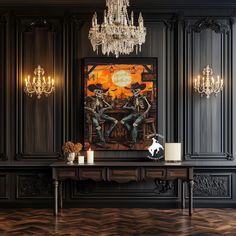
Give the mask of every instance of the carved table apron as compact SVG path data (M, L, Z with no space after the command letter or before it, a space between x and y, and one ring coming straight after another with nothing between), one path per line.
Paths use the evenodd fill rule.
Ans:
M130 181L141 181L146 179L163 180L176 180L180 179L182 182L181 200L181 204L182 208L185 208L185 195L184 182L187 182L189 190L188 192L189 196L189 216L193 215L192 214L193 208L193 165L182 163L149 162L97 162L93 164L84 164L80 165L76 164L70 165L63 162L56 162L50 165L52 169L53 174L54 188L54 215L58 216L58 207L62 209L62 182L67 179L71 179L81 181L90 179L97 182L102 181L115 181L119 183L126 183Z

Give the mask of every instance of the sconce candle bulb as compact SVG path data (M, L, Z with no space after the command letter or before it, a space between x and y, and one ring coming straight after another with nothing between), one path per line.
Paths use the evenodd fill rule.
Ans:
M216 95L223 90L223 79L220 79L220 76L217 76L217 80L216 81L213 75L213 71L211 67L208 65L204 68L203 72L203 76L201 80L200 74L197 79L194 80L194 90L202 95L205 94L208 99L213 92Z
M54 79L51 79L50 75L47 80L46 82L46 79L44 75L44 69L39 65L34 71L35 77L34 75L33 80L31 83L30 78L29 74L27 78L25 78L25 84L24 89L25 93L29 95L31 98L34 93L36 95L39 100L44 93L46 97L47 96L53 92L55 90Z

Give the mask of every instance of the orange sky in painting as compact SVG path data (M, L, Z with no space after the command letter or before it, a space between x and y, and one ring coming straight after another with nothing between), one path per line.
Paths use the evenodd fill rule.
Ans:
M142 82L141 79L141 75L142 71L147 72L142 65L135 65L129 64L131 65L123 64L125 65L118 64L116 65L112 65L114 72L110 71L111 65L98 65L89 75L89 79L87 85L99 83L103 85L104 88L109 88L109 90L107 94L109 93L112 97L114 100L114 98L127 97L132 96L132 92L131 91L119 86L112 81L112 77L115 72L122 70L129 72L131 71L128 69L135 67L135 71L133 71L130 75L132 79L131 83L139 82L140 83L145 83L146 85L146 89L142 91L142 93L149 90L152 90L153 83L151 82ZM95 94L93 93L88 90L87 91L87 96L91 96ZM92 66L88 66L88 70L90 70ZM130 88L130 84L126 86Z

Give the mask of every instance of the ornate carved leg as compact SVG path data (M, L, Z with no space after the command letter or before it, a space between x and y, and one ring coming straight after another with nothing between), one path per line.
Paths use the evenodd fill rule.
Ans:
M62 183L64 182L60 181L59 188L59 208L62 209L63 207L63 199L62 192L63 184Z
M185 207L185 182L183 179L181 182L182 187L181 185L182 188L180 189L182 190L181 193L181 206L183 210Z
M55 180L54 183L54 215L57 216L58 214L58 180Z
M191 216L193 211L193 184L194 184L193 180L190 180L189 183L189 216Z

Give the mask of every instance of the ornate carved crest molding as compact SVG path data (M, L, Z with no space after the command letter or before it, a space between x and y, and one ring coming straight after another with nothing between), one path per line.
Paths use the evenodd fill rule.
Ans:
M226 22L228 23L223 23L218 20L214 19L215 18L205 17L207 18L203 18L197 21L192 25L191 25L187 23L186 25L186 29L188 33L193 32L191 31L198 33L202 32L203 30L210 29L216 33L229 33L231 28L230 26L232 22L230 19Z
M25 24L21 22L21 31L24 32L30 32L34 30L36 28L45 28L49 30L47 31L54 32L56 31L55 27L57 27L46 19L42 17L37 17L39 18L36 18L26 23Z

